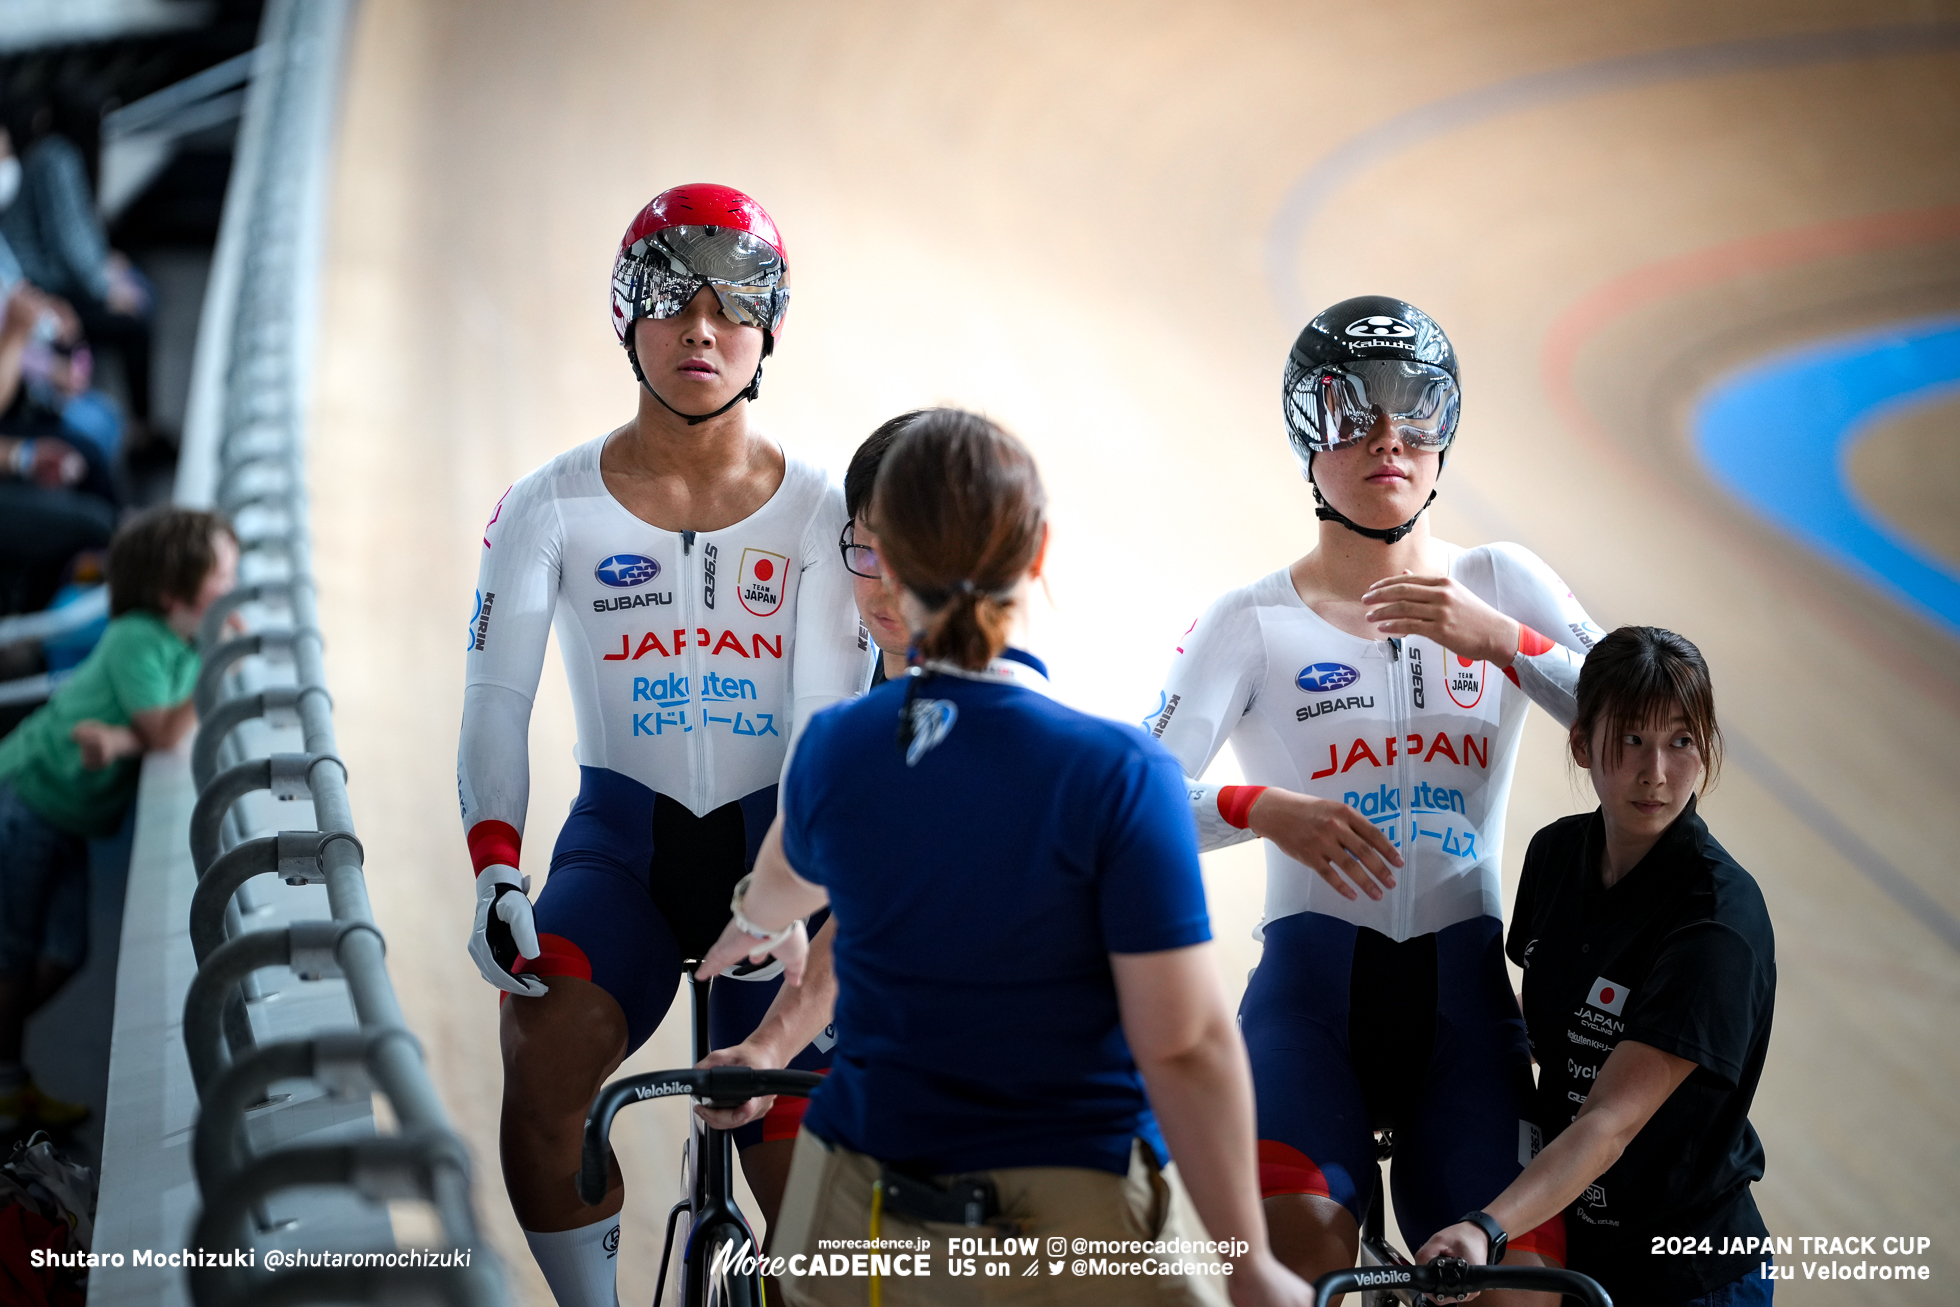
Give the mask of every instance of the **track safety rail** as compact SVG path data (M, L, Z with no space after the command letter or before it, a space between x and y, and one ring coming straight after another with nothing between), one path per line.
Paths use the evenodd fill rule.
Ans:
M359 1264L271 1271L254 1266L196 1267L187 1272L191 1300L200 1306L359 1300L434 1301L492 1307L508 1301L499 1267L481 1240L471 1202L468 1153L447 1119L385 969L383 938L372 914L325 682L305 499L304 454L310 299L303 292L319 254L316 184L351 6L346 0L276 0L267 7L233 173L242 242L232 293L214 470L216 507L237 523L245 572L284 574L246 583L210 612L198 639L205 663L193 696L202 722L191 753L197 796L188 834L198 882L190 913L190 938L199 965L182 1008L184 1045L199 1101L193 1161L202 1203L189 1246L213 1251L249 1247L271 1221L266 1203L277 1192L304 1187L338 1187L379 1204L407 1197L430 1205L441 1229L431 1251L471 1250L468 1266ZM384 1095L400 1131L252 1150L246 1114L269 1103L275 1081L310 1081L338 1099ZM258 1046L247 1009L259 971L287 967L300 979L341 978L359 1026ZM290 921L278 929L246 929L261 908L246 883L268 872L291 886L324 886L330 919ZM317 828L253 836L241 802L261 790L277 799L310 800ZM248 757L245 726L254 721L301 731L303 750ZM291 664L292 685L249 685L240 666L251 657ZM281 609L291 621L242 631L251 615ZM371 1246L327 1251L388 1253Z

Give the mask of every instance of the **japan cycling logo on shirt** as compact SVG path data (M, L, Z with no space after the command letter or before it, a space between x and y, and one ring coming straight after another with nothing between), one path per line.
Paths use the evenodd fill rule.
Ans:
M1445 686L1450 697L1457 706L1468 709L1474 707L1480 702L1484 689L1487 667L1484 661L1473 661L1460 655L1451 655L1446 663Z
M1602 976L1595 980L1586 1000L1588 1004L1616 1016L1622 1015L1628 992L1626 988Z
M765 617L774 614L782 603L790 560L787 556L758 549L744 549L741 559L737 586L738 596L745 609L754 615Z
M658 561L642 555L622 553L603 558L595 567L595 577L604 585L615 588L630 588L639 586L657 577L661 569Z
M1312 693L1326 693L1347 687L1359 679L1359 671L1347 665L1333 662L1321 662L1306 666L1297 674L1296 683L1301 690Z

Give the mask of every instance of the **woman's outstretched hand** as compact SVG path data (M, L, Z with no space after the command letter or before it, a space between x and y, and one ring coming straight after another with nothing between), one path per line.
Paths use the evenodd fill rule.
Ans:
M744 931L731 919L696 971L697 978L706 979L745 960L760 963L773 956L783 962L785 982L793 986L801 984L808 956L809 940L803 920L794 922L789 935L778 944L758 948L758 939Z
M700 1070L719 1066L738 1066L769 1070L780 1069L786 1062L771 1044L754 1036L742 1043L713 1051L696 1065ZM775 1103L776 1096L770 1095L751 1099L737 1107L713 1107L697 1103L694 1111L705 1123L717 1129L732 1130L765 1116Z

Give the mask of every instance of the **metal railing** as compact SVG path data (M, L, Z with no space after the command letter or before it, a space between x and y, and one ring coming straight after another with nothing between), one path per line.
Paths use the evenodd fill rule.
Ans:
M373 919L325 682L304 490L305 394L313 267L319 258L318 179L349 5L340 0L277 0L268 6L240 142L227 218L239 241L235 276L210 291L231 295L230 331L200 345L225 349L215 468L215 505L238 525L246 584L211 609L198 636L205 663L194 694L201 723L190 765L198 796L189 822L190 859L199 879L188 917L197 966L183 1005L183 1042L199 1102L192 1159L202 1205L186 1246L211 1250L243 1249L279 1224L267 1202L281 1192L329 1185L378 1203L413 1198L432 1208L440 1231L430 1249L471 1251L467 1267L367 1264L269 1272L252 1265L189 1270L190 1298L202 1307L249 1303L420 1299L487 1305L505 1302L501 1273L480 1239L470 1199L469 1158L440 1104L385 968L383 938ZM306 1081L336 1098L384 1095L399 1133L305 1141L253 1152L247 1114L278 1104L270 1088L279 1081ZM288 968L301 980L340 978L357 1024L260 1045L248 1004L267 968ZM246 883L268 873L293 886L324 886L328 918L247 930L247 919L270 911ZM276 799L310 800L316 828L255 835L243 801L262 790ZM249 757L246 725L299 730L301 750ZM242 673L254 657L290 667L291 684L252 684ZM289 620L277 626L264 616L283 610Z

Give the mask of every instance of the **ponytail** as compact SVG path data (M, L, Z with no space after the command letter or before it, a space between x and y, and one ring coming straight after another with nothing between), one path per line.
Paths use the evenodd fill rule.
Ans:
M984 667L1006 647L1012 615L1012 600L969 586L955 589L941 605L931 610L918 644L921 657L971 668Z
M1031 455L1020 442L984 417L953 408L923 411L906 426L879 467L870 521L891 572L929 612L917 649L920 657L975 670L983 668L1006 647L1016 585L1034 563L1044 537L1045 494Z

